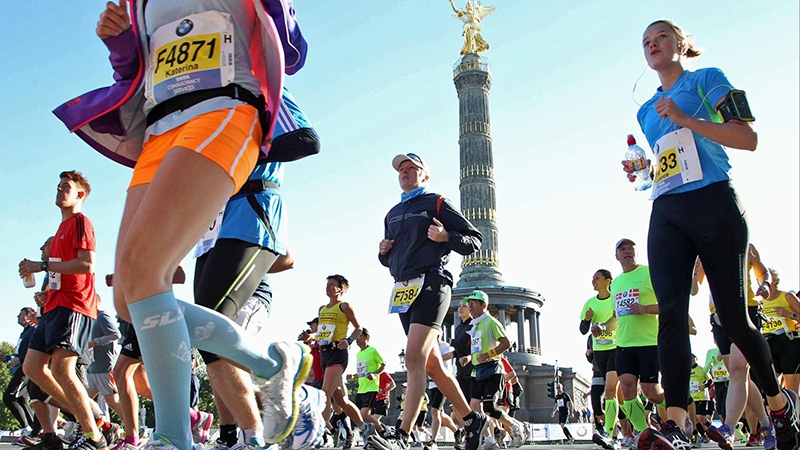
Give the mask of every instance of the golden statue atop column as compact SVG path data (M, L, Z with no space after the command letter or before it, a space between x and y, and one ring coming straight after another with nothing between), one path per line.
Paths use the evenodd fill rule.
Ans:
M480 26L482 19L491 14L495 11L496 7L492 6L481 6L479 0L467 0L465 8L460 10L456 8L453 0L449 0L452 8L458 19L464 23L463 31L462 35L466 38L460 54L465 55L469 53L477 53L485 51L489 49L489 45L480 34L481 30Z

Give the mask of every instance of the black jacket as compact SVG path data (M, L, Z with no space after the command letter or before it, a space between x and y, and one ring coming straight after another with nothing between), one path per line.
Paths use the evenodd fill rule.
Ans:
M481 248L482 235L459 211L455 210L450 202L435 193L427 193L395 205L384 220L385 228L385 238L394 240L393 248L385 255L379 255L380 262L389 269L395 281L402 281L411 279L428 272L439 272L452 281L452 276L443 269L449 260L449 252L454 251L462 255L469 255ZM428 227L433 224L432 217L438 218L449 235L449 241L441 243L428 239Z
M471 377L473 366L471 361L466 365L462 367L458 360L459 359L464 356L471 356L471 337L467 332L472 329L471 318L469 318L465 321L463 321L456 326L451 344L455 350L457 374L456 374L457 378L467 378ZM469 395L469 393L465 393L465 395Z

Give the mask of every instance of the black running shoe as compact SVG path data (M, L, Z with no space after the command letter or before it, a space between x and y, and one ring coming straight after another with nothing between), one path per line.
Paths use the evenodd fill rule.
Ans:
M25 450L64 450L63 443L57 435L53 433L42 433L40 436L40 441L36 444L32 446L26 448Z
M68 448L68 450L107 450L108 446L104 437L101 437L98 441L94 441L84 435L71 444Z
M798 436L800 433L800 426L798 423L798 414L797 407L798 395L792 390L782 389L787 398L787 407L779 414L770 411L770 415L773 424L777 440L777 448L780 450L796 450L800 445L800 440Z
M615 446L613 439L606 435L599 432L595 432L592 438L592 442L606 450L616 450L618 447Z
M490 421L488 417L484 414L479 412L473 412L473 419L469 426L467 426L467 435L465 445L465 450L478 450L481 446L483 444L484 434L488 428Z
M691 445L689 439L681 428L672 420L667 420L662 426L660 431L663 436L669 441L670 447L664 447L669 449L686 450L691 450ZM653 449L658 449L654 444Z

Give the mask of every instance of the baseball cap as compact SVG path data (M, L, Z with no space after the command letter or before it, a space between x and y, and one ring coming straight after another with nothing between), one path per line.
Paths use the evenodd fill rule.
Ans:
M618 241L617 242L615 246L615 252L622 244L627 243L628 243L632 245L637 245L631 239L625 238L623 238Z
M402 387L406 387L408 386L407 382L404 382L402 385Z
M466 298L461 301L477 300L483 302L483 303L488 305L489 302L488 295L484 292L480 290L473 290Z
M367 328L363 327L362 326L361 335L363 335L369 337L370 335L370 334Z
M409 153L407 154L401 154L394 157L392 161L392 165L395 170L399 171L401 163L407 160L411 161L414 165L426 172L426 174L430 175L430 172L427 166L424 162L419 156L414 153Z
M311 325L315 323L318 323L318 317L316 317L310 321L307 322L307 325Z

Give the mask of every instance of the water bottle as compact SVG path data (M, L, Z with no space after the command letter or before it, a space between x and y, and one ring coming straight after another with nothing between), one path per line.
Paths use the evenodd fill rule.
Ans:
M33 288L36 284L35 278L33 273L29 273L23 277L23 284L25 288Z
M649 189L653 184L646 162L646 153L641 147L636 144L636 141L633 135L628 135L627 140L628 146L625 157L636 178L633 183L635 191L643 191Z

